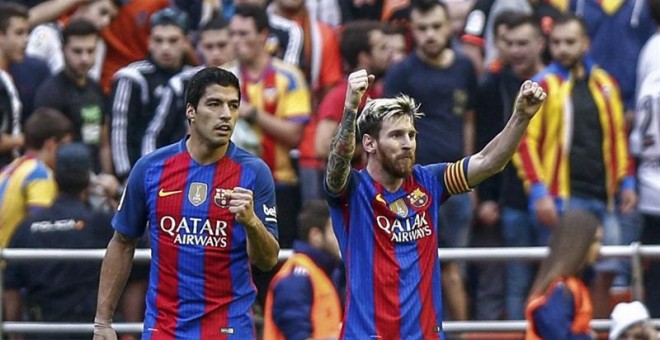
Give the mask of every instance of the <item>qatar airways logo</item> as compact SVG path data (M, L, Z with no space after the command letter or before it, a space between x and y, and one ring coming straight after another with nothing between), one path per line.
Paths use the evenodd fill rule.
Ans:
M227 222L218 220L213 221L205 218L184 217L180 219L176 219L171 216L165 216L160 219L159 226L162 232L174 237L174 244L187 245L208 246L224 248L227 247Z
M432 235L432 230L426 216L426 212L422 212L421 214L416 214L404 219L393 218L386 216L380 215L376 217L377 224L381 230L385 231L391 237L391 241L399 243L415 241L422 238Z

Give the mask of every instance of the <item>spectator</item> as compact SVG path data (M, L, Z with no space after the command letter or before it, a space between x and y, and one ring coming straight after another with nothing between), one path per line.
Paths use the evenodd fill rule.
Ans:
M647 6L644 5L645 0L608 1L562 0L557 4L561 8L570 11L583 19L591 42L588 56L596 63L614 77L619 85L626 115L628 122L632 122L635 104L635 88L637 84L635 67L629 67L629 65L637 65L640 50L656 29ZM617 41L617 48L612 48L612 41Z
M322 200L313 200L306 203L298 216L299 240L295 241L293 246L294 254L286 261L270 283L266 302L264 340L289 339L321 339L338 338L342 319L342 308L337 289L331 279L341 263L338 243L333 231L327 204Z
M121 180L125 179L137 160L142 156L142 142L148 126L153 119L163 93L162 89L172 77L181 71L183 67L183 60L186 48L187 18L186 14L171 8L167 8L152 15L150 20L151 24L151 31L149 37L149 51L150 55L148 59L135 62L119 70L114 76L111 97L111 137L112 153L116 175Z
M102 36L107 46L107 51L102 70L100 83L105 93L109 93L115 73L120 69L128 65L133 62L148 58L151 27L151 22L147 18L170 5L170 0L131 0L121 7L117 15L110 25L106 29L102 31Z
M531 122L514 160L529 190L529 206L533 214L546 229L540 228L548 234L562 212L578 209L588 210L599 216L604 228L604 245L618 245L620 232L616 217L613 213L615 194L620 193L622 198L620 208L623 213L629 212L635 207L637 199L634 178L630 167L622 100L615 80L604 70L595 65L586 55L589 45L586 27L581 19L572 15L566 15L556 20L550 36L550 48L554 61L534 78L548 92L548 98L537 118ZM594 291L594 313L598 318L609 314L609 289L615 275L622 270L621 264L616 258L598 262Z
M265 9L250 5L236 6L236 11L230 22L231 39L236 55L236 60L223 66L241 79L242 101L239 111L240 117L232 140L264 160L273 173L276 186L278 217L280 228L280 245L285 248L290 248L296 235L296 219L300 203L300 197L297 173L288 152L297 147L302 137L304 126L309 120L311 109L310 93L302 73L296 68L270 56L265 48L265 42L268 36L268 19Z
M421 0L413 2L411 12L411 27L417 48L405 60L389 69L385 77L384 96L388 97L403 93L407 94L420 103L420 110L426 114L424 123L417 126L419 141L416 156L419 163L425 165L440 162L454 162L471 153L474 149L474 110L477 82L473 66L467 58L453 51L449 44L451 37L451 29L446 5L433 0ZM467 247L472 213L472 205L470 195L453 195L444 204L441 210L440 222L444 227L439 234L442 246ZM456 262L444 262L442 276L444 289L453 291L445 294L449 307L449 315L458 320L467 319L467 299L463 284L462 276Z
M284 19L294 21L302 31L302 44L298 50L295 65L302 70L313 94L314 100L318 103L332 86L342 78L343 73L338 41L334 29L329 25L316 19L309 14L304 0L274 0L268 8L270 20L280 20Z
M0 248L7 247L19 223L28 215L51 205L56 196L57 187L52 175L55 163L55 154L58 147L70 141L72 136L72 126L69 120L59 112L53 109L43 108L34 112L25 124L26 152L23 156L13 161L0 172Z
M201 27L197 48L206 64L201 66L185 69L171 78L162 92L160 102L156 108L155 115L147 127L145 135L142 140L142 154L146 155L152 152L157 148L173 143L180 139L186 134L188 126L187 120L181 114L185 109L185 90L191 78L200 70L206 67L218 67L234 59L234 52L231 47L229 33L229 24L222 16L218 16Z
M18 155L18 149L23 146L24 137L21 131L21 115L22 105L14 83L8 72L10 64L22 61L25 55L25 47L27 43L28 25L28 12L26 8L20 5L9 3L0 3L0 169Z
M597 217L585 211L573 211L565 214L556 228L552 235L549 247L550 253L543 261L531 290L526 311L526 318L528 322L526 340L555 339L594 339L590 325L593 312L590 294L581 277L582 271L588 266L594 264L599 254L603 236L603 229Z
M658 90L660 86L660 64L657 57L650 55L658 50L660 39L660 0L649 0L650 11L659 28L657 32L646 45L640 58L638 75L641 82L638 92L637 109L634 128L630 136L631 149L638 159L638 175L640 202L639 207L643 220L643 226L641 234L641 244L656 245L660 244L660 190L660 170L658 166L658 157L660 157L660 94ZM646 303L652 317L656 318L660 317L660 291L654 287L660 286L660 263L652 260L645 269L644 278L646 290Z
M495 44L495 30L494 21L502 11L513 11L525 14L532 14L541 26L543 33L547 36L552 25L553 20L560 15L559 11L545 0L532 0L522 1L518 0L514 1L508 0L477 0L471 12L469 13L461 40L465 43L463 51L470 57L479 73L489 68L498 56L497 50Z
M502 69L486 71L480 83L477 107L477 147L482 148L501 130L509 119L510 112L509 108L513 107L517 90L524 81L531 78L545 67L540 58L544 47L544 38L539 25L533 17L519 12L502 12L495 21L496 40L501 40L504 45L499 57L503 64ZM478 189L480 203L476 210L478 219L481 224L493 226L499 221L506 245L523 247L538 246L544 244L528 210L527 198L522 184L513 165L509 164L500 175L484 182ZM533 265L527 263L512 261L506 265L506 309L509 319L519 320L524 318L524 305L533 276ZM491 286L489 279L486 286Z
M53 205L28 217L18 228L10 244L9 248L32 248L96 249L105 247L112 236L112 229L110 225L111 215L94 211L86 204L93 162L87 146L77 143L59 147L55 161L55 180L59 189L59 193ZM23 314L27 315L27 320L35 322L89 322L90 315L94 315L100 270L100 264L93 262L76 263L66 260L54 261L53 260L10 263L5 272L4 300L8 321L21 321ZM70 334L50 334L43 336L30 335L30 339L88 339L90 335ZM25 295L23 299L21 289Z
M99 32L109 25L118 12L121 6L121 0L96 0L77 7L70 16L63 20L40 25L34 28L30 34L26 50L27 55L46 61L53 75L59 74L65 67L62 42L62 31L69 21L80 20L85 20L95 25ZM101 73L106 47L102 39L96 39L95 50L96 48L95 58L89 72L90 77L96 81L100 80Z
M391 58L390 63L392 65L396 64L404 59L408 56L409 52L407 30L404 26L400 25L391 24L386 28L385 32L386 42L388 49Z
M611 315L612 325L609 336L609 340L626 340L630 339L649 340L657 340L657 332L646 308L640 301L634 301L628 303L624 302L618 303L614 308Z
M74 133L74 141L82 142L89 147L93 158L93 171L97 173L102 172L108 174L112 173L112 164L108 133L108 124L109 120L105 111L105 99L99 84L89 76L89 71L94 66L97 42L100 38L98 29L89 21L81 19L72 21L61 31L62 39L61 44L64 68L44 82L37 91L35 101L36 107L48 107L56 109L65 115L73 123Z

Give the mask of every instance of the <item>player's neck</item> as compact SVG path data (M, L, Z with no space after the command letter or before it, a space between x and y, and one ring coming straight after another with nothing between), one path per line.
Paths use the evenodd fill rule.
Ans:
M186 142L186 148L192 158L198 163L202 165L206 165L214 163L221 159L226 154L229 144L219 147L214 147L205 142L200 138L194 134L191 134L190 138Z
M403 178L397 177L392 175L384 169L381 165L376 162L368 162L366 169L369 174L373 179L384 187L387 191L391 192L395 192L400 188L403 183Z

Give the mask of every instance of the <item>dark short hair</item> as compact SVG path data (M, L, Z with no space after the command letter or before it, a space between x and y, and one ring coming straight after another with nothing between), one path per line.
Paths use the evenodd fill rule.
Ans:
M500 26L503 25L508 29L514 29L526 25L530 25L538 35L543 35L543 33L539 21L531 15L517 11L511 10L507 10L502 12L495 18L493 26L494 30L495 30ZM496 31L493 33L497 33Z
M298 226L298 236L301 240L308 241L310 230L315 227L323 231L326 225L327 220L330 215L327 203L323 200L311 200L304 204L297 218Z
M27 20L29 16L29 12L27 7L16 3L8 2L0 3L0 32L5 34L9 26L9 22L11 18L17 17L22 18Z
M80 143L70 143L59 147L56 153L55 170L55 179L58 185L58 191L76 195L84 191L89 185L93 162L90 150L87 145Z
M186 34L188 30L188 15L184 12L177 9L171 7L167 7L151 15L150 24L152 29L157 26L168 26L170 25L179 27Z
M62 39L63 45L67 45L70 38L76 36L85 36L94 35L98 37L100 33L98 29L94 24L87 20L83 19L77 19L73 20L66 25L62 31Z
M446 4L437 0L411 0L411 11L416 10L422 13L426 13L430 11L436 7L441 7L449 20L449 12L448 8Z
M588 37L588 28L584 20L576 15L572 13L563 13L553 20L553 27L555 27L568 24L572 22L577 22L584 36Z
M648 0L648 4L651 16L653 18L657 25L660 25L660 0Z
M372 47L369 40L370 33L378 30L383 31L384 27L380 22L371 20L360 20L347 23L344 28L341 34L340 47L341 54L349 69L351 71L357 67L359 54L363 52L370 54Z
M225 87L234 87L238 92L238 99L241 99L240 87L238 79L233 73L224 69L216 67L207 67L197 72L192 78L187 86L185 98L186 98L186 105L190 105L195 108L197 107L208 86L216 84Z
M212 30L220 30L228 28L229 24L229 22L221 15L217 15L209 21L202 26L201 25L200 32L202 32Z
M262 32L269 29L269 22L268 15L265 9L259 6L254 5L250 4L242 4L235 7L234 15L236 15L247 18L252 18L256 26L257 32Z
M24 127L25 139L26 148L36 150L41 149L47 140L53 138L60 140L66 136L72 134L73 129L71 121L59 111L55 109L46 107L42 107L33 112L27 120Z

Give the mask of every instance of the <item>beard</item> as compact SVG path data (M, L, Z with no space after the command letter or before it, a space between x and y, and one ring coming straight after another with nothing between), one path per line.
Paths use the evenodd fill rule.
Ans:
M404 178L409 176L412 172L413 167L415 163L415 154L406 154L398 156L391 156L386 153L380 153L385 156L382 160L382 165L384 170L391 175L398 178Z

